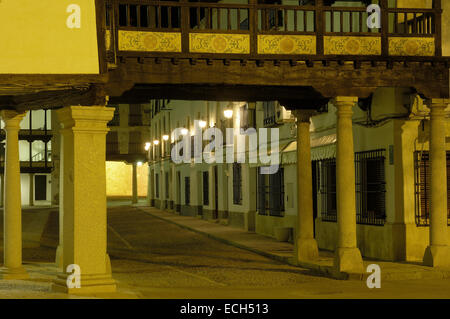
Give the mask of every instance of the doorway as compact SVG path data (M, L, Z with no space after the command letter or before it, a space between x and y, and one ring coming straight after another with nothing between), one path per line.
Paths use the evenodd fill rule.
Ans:
M35 191L34 196L35 196L34 200L39 201L45 201L47 198L47 176L45 175L35 175Z

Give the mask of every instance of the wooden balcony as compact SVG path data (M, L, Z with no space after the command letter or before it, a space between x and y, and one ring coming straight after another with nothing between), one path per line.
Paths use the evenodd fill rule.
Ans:
M140 104L155 99L208 100L223 101L266 101L300 99L311 108L336 96L355 96L366 98L379 87L398 87L409 88L427 98L449 98L449 75L450 57L442 55L442 17L441 0L434 0L429 8L396 8L388 6L388 0L379 0L381 27L369 29L366 22L369 14L365 5L357 5L376 1L356 1L353 7L337 7L332 0L298 1L309 5L286 5L264 4L265 0L249 0L243 4L209 2L138 0L96 0L99 74L0 74L0 102L3 108L11 108L20 111L31 109L52 108L70 105Z
M106 4L106 54L110 68L106 91L112 103L144 103L150 99L225 100L267 101L300 99L310 105L320 104L337 95L367 97L378 87L400 87L411 88L426 97L449 97L449 73L450 57L442 57L441 28L442 13L440 0L434 0L431 8L390 8L387 0L380 0L380 28L368 29L366 6L344 7L330 6L334 1L317 0L308 2L314 5L284 5L264 4L251 0L246 4L235 4L208 2L129 0L108 0Z
M380 1L381 12L380 17L381 29L369 29L366 22L369 15L366 11L367 7L343 7L325 6L324 1L316 0L314 5L274 5L260 4L250 0L248 4L233 4L205 2L130 0L113 0L108 2L106 19L107 27L107 48L110 62L117 62L117 58L134 57L210 58L239 59L285 59L322 60L341 58L352 56L374 59L381 57L438 57L442 55L441 34L441 11L440 1L435 1L432 9L409 8L389 8L386 1Z

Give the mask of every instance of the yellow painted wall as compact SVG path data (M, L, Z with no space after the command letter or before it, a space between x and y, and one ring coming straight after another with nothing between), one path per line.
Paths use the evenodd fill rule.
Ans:
M0 5L0 60L9 62L0 64L0 73L25 74L99 74L99 68L95 0L79 0L75 2L71 0L1 0ZM76 11L68 11L73 4L78 5L80 10L80 27L69 28L67 22ZM71 27L75 25L68 23ZM69 21L79 21L70 19Z
M118 162L106 161L107 195L109 197L132 197L132 165L127 164L123 162ZM138 196L144 197L147 196L148 170L148 165L138 166L137 174L138 172Z
M400 8L431 8L432 6L432 0L397 0L397 7ZM445 0L442 2L446 2Z

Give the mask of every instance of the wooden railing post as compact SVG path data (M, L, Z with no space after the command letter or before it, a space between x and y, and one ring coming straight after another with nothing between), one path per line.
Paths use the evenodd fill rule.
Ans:
M181 8L181 30L182 52L185 53L189 53L189 37L190 23L189 19L190 13L190 9L187 5L186 7L187 0L180 0Z
M250 52L251 56L256 56L257 54L257 40L258 42L257 35L258 30L257 11L257 0L249 0L250 7L249 8L249 21L250 43Z
M113 8L111 23L111 25L112 29L111 29L113 41L112 45L114 46L114 54L115 64L117 64L117 58L119 51L119 32L118 34L119 26L119 5L118 0L113 0L112 4Z
M442 1L440 0L433 0L433 6L435 17L434 28L435 28L434 32L435 42L435 55L438 56L442 56Z
M315 25L316 31L315 29L316 35L316 53L319 57L320 56L324 55L324 39L325 27L324 10L323 5L324 7L324 1L322 0L317 0L316 3L315 18L316 20Z
M101 74L107 72L107 67L106 44L106 6L104 0L95 0L97 33L99 52L99 70Z
M381 16L381 40L382 56L388 56L389 54L389 40L388 36L389 32L389 11L388 0L380 0Z

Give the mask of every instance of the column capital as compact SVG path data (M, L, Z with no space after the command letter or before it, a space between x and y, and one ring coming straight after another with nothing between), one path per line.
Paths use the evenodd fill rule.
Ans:
M336 106L349 106L353 107L358 101L358 97L352 96L338 96L333 99L333 104Z
M56 111L62 130L71 129L75 131L87 131L92 132L105 133L108 131L107 124L113 117L114 113L114 108L102 106L71 106L69 107L65 107Z
M426 106L432 110L433 109L439 109L444 110L448 107L450 103L450 99L439 99L433 98L425 101Z
M337 108L337 112L336 112L338 116L351 117L353 113L352 109L354 105L358 102L358 97L348 96L339 96L334 98L333 103L336 108Z
M18 112L14 110L2 110L0 114L5 123L5 130L12 129L20 129L20 123L25 116L27 112Z
M309 123L311 117L317 114L317 112L316 110L308 109L298 109L292 111L294 115L296 118L296 122L299 123Z

